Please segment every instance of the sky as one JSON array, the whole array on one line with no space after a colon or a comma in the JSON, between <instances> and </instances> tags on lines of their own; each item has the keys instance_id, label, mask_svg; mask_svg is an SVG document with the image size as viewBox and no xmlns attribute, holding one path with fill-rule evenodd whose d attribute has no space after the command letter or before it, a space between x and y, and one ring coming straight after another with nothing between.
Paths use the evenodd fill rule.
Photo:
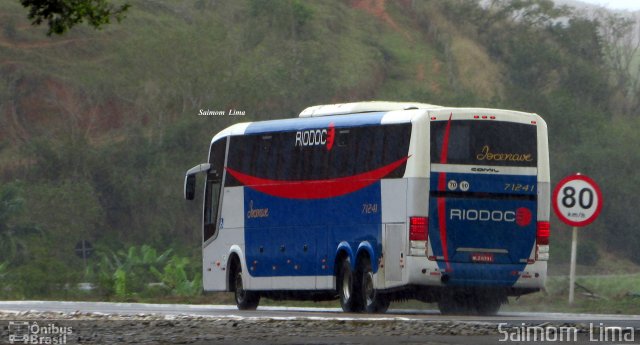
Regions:
<instances>
[{"instance_id":1,"label":"sky","mask_svg":"<svg viewBox=\"0 0 640 345\"><path fill-rule=\"evenodd\" d=\"M607 8L621 10L628 10L633 11L640 10L640 0L580 0L580 1L597 5L603 6Z\"/></svg>"}]
</instances>

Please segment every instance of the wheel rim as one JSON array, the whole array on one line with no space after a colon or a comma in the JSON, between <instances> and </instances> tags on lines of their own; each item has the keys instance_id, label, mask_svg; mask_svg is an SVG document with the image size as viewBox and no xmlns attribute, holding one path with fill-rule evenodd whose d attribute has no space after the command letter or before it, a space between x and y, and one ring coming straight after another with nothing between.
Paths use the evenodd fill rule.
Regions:
<instances>
[{"instance_id":1,"label":"wheel rim","mask_svg":"<svg viewBox=\"0 0 640 345\"><path fill-rule=\"evenodd\" d=\"M239 303L243 302L245 298L245 292L243 288L242 276L241 272L238 272L238 273L235 280L235 287L236 301Z\"/></svg>"},{"instance_id":2,"label":"wheel rim","mask_svg":"<svg viewBox=\"0 0 640 345\"><path fill-rule=\"evenodd\" d=\"M344 270L342 276L342 289L343 301L347 303L350 299L351 293L351 276L349 271L348 270Z\"/></svg>"},{"instance_id":3,"label":"wheel rim","mask_svg":"<svg viewBox=\"0 0 640 345\"><path fill-rule=\"evenodd\" d=\"M375 299L375 290L373 284L373 273L369 271L365 273L364 280L364 293L366 297L366 301L368 307L369 306L373 304Z\"/></svg>"}]
</instances>

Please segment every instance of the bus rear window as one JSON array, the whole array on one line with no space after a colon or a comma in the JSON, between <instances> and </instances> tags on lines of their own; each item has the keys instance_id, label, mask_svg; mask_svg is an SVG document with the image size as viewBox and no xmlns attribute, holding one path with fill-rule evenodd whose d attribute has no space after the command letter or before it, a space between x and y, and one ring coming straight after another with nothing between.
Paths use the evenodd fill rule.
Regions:
<instances>
[{"instance_id":1,"label":"bus rear window","mask_svg":"<svg viewBox=\"0 0 640 345\"><path fill-rule=\"evenodd\" d=\"M475 165L535 167L537 163L537 129L535 125L497 121L453 120L451 124L446 161L442 162L442 155L447 125L447 121L431 122L431 163L437 163Z\"/></svg>"}]
</instances>

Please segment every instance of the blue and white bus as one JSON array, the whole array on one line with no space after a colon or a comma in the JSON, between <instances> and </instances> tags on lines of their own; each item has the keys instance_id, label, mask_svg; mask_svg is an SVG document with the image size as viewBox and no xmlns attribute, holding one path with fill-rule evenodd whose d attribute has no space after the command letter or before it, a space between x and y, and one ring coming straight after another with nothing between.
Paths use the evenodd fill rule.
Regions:
<instances>
[{"instance_id":1,"label":"blue and white bus","mask_svg":"<svg viewBox=\"0 0 640 345\"><path fill-rule=\"evenodd\" d=\"M547 126L537 114L495 109L444 107L418 103L362 102L316 106L305 109L298 118L234 124L212 137L207 162L186 171L185 198L194 199L197 173L205 175L202 239L203 263L203 284L205 291L233 291L239 309L256 309L261 297L280 299L340 300L344 312L385 312L391 301L409 299L438 303L441 312L494 314L509 296L519 296L544 289L548 261L550 184Z\"/></svg>"}]
</instances>

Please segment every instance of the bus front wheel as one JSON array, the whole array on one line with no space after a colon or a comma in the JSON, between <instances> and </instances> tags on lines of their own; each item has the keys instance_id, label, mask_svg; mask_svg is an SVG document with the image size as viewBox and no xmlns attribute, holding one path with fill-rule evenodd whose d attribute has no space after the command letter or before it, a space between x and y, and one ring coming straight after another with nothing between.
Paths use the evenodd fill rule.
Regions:
<instances>
[{"instance_id":1,"label":"bus front wheel","mask_svg":"<svg viewBox=\"0 0 640 345\"><path fill-rule=\"evenodd\" d=\"M234 284L233 288L236 302L238 310L256 310L260 300L260 296L257 292L246 290L244 288L241 265L238 263L234 272Z\"/></svg>"}]
</instances>

